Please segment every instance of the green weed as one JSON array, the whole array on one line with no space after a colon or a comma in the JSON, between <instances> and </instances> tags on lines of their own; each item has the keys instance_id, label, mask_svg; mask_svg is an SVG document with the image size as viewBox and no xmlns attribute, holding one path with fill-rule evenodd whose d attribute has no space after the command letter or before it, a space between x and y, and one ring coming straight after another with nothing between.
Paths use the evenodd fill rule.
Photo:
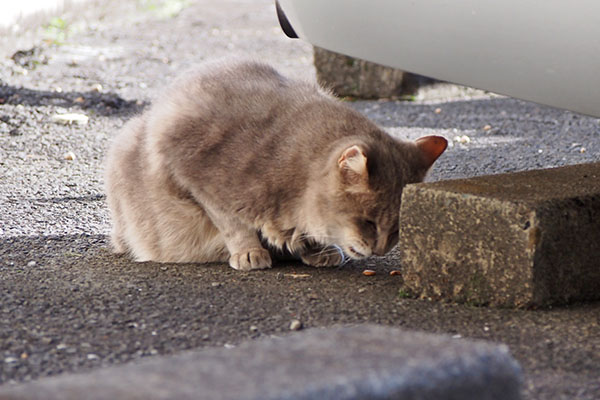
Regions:
<instances>
[{"instance_id":1,"label":"green weed","mask_svg":"<svg viewBox=\"0 0 600 400\"><path fill-rule=\"evenodd\" d=\"M138 0L139 7L143 10L150 12L154 14L160 18L172 18L176 16L184 9L189 6L193 2L190 0Z\"/></svg>"},{"instance_id":2,"label":"green weed","mask_svg":"<svg viewBox=\"0 0 600 400\"><path fill-rule=\"evenodd\" d=\"M69 33L70 29L69 24L65 20L60 17L53 17L45 28L44 32L44 36L46 41L52 44L60 45L64 44Z\"/></svg>"},{"instance_id":3,"label":"green weed","mask_svg":"<svg viewBox=\"0 0 600 400\"><path fill-rule=\"evenodd\" d=\"M411 291L405 288L400 288L398 292L398 294L399 298L404 299L412 299L416 297Z\"/></svg>"}]
</instances>

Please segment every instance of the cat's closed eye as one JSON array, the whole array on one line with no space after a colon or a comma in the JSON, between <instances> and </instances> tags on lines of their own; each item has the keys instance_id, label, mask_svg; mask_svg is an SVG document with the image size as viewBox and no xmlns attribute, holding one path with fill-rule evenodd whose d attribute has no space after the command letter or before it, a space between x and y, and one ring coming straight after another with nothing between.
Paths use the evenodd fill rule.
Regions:
<instances>
[{"instance_id":1,"label":"cat's closed eye","mask_svg":"<svg viewBox=\"0 0 600 400\"><path fill-rule=\"evenodd\" d=\"M388 241L388 250L392 248L392 247L396 245L399 239L399 225L396 223L390 230L388 236L387 243Z\"/></svg>"},{"instance_id":2,"label":"cat's closed eye","mask_svg":"<svg viewBox=\"0 0 600 400\"><path fill-rule=\"evenodd\" d=\"M369 219L366 219L364 222L366 227L370 230L375 233L377 232L377 224L373 221Z\"/></svg>"}]
</instances>

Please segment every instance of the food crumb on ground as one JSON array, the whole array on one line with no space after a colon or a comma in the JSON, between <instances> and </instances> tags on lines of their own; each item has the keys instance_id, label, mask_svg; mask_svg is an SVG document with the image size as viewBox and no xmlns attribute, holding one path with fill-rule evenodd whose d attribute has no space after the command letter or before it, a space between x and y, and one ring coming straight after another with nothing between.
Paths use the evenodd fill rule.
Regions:
<instances>
[{"instance_id":1,"label":"food crumb on ground","mask_svg":"<svg viewBox=\"0 0 600 400\"><path fill-rule=\"evenodd\" d=\"M302 329L303 326L300 320L295 319L291 321L289 328L290 330L295 331Z\"/></svg>"}]
</instances>

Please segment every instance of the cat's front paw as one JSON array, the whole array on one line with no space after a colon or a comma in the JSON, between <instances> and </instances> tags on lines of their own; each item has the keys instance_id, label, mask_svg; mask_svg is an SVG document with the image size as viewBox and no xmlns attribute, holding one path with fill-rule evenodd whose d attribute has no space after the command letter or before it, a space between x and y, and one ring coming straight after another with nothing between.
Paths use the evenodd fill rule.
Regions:
<instances>
[{"instance_id":1,"label":"cat's front paw","mask_svg":"<svg viewBox=\"0 0 600 400\"><path fill-rule=\"evenodd\" d=\"M339 248L335 247L327 247L318 251L312 250L306 253L301 255L301 259L303 263L313 266L318 267L328 267L337 266L341 265L344 261L344 257L343 253Z\"/></svg>"},{"instance_id":2,"label":"cat's front paw","mask_svg":"<svg viewBox=\"0 0 600 400\"><path fill-rule=\"evenodd\" d=\"M263 248L251 248L238 253L232 254L229 260L229 265L236 270L247 271L257 269L261 269L270 268L272 264L271 258L269 252Z\"/></svg>"}]
</instances>

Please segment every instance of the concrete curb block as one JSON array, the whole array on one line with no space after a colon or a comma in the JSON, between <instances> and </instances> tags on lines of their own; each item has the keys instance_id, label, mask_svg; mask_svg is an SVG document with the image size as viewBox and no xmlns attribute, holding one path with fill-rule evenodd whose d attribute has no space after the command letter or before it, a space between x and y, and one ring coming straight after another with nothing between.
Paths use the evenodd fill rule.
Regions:
<instances>
[{"instance_id":1,"label":"concrete curb block","mask_svg":"<svg viewBox=\"0 0 600 400\"><path fill-rule=\"evenodd\" d=\"M520 398L521 369L510 355L506 346L452 338L445 336L405 331L400 329L375 325L359 325L297 332L285 337L247 342L233 349L222 348L188 352L178 355L161 357L134 364L107 368L83 374L73 374L42 379L31 383L10 387L0 387L0 400L27 399L212 399L433 399L494 399L511 400Z\"/></svg>"},{"instance_id":2,"label":"concrete curb block","mask_svg":"<svg viewBox=\"0 0 600 400\"><path fill-rule=\"evenodd\" d=\"M317 79L321 85L332 90L338 96L350 96L365 99L389 98L401 96L403 92L403 85L405 77L410 75L400 70L357 59L316 47L314 47L314 62L317 74Z\"/></svg>"},{"instance_id":3,"label":"concrete curb block","mask_svg":"<svg viewBox=\"0 0 600 400\"><path fill-rule=\"evenodd\" d=\"M600 251L600 162L550 169L421 184L407 186L403 193L400 221L400 246L404 281L408 290L422 297L510 307L531 307L575 301L600 299L600 272L596 256Z\"/></svg>"}]
</instances>

